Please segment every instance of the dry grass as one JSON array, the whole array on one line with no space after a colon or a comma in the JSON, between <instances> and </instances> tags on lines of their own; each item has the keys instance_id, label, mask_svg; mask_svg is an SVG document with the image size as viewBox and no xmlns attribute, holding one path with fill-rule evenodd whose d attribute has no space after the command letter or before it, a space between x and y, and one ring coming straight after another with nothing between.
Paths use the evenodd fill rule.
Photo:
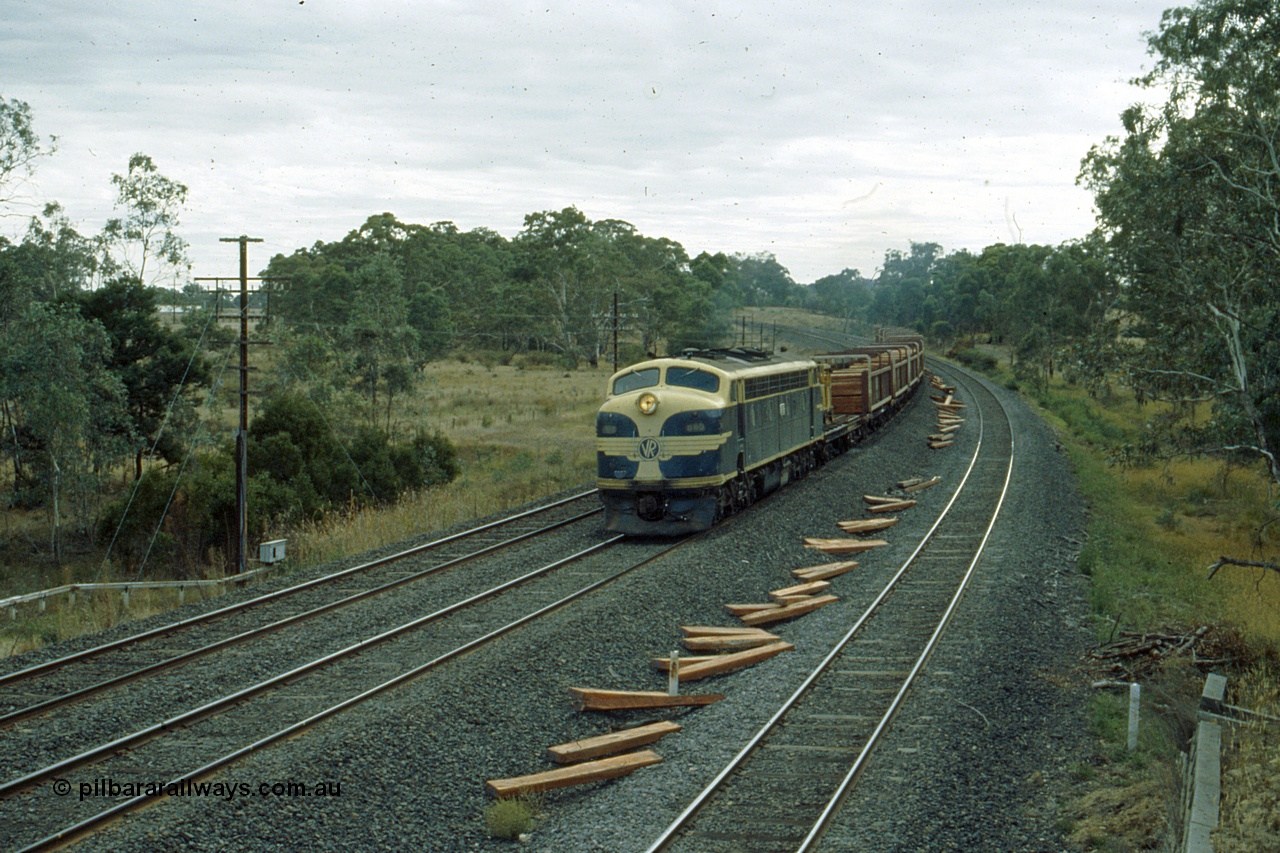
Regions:
<instances>
[{"instance_id":1,"label":"dry grass","mask_svg":"<svg viewBox=\"0 0 1280 853\"><path fill-rule=\"evenodd\" d=\"M1113 772L1098 775L1091 790L1072 805L1077 817L1071 821L1067 839L1079 850L1115 851L1162 850L1164 839L1164 824L1167 815L1166 806L1171 781L1144 775Z\"/></svg>"},{"instance_id":2,"label":"dry grass","mask_svg":"<svg viewBox=\"0 0 1280 853\"><path fill-rule=\"evenodd\" d=\"M406 496L393 506L327 515L321 522L270 532L289 539L289 569L303 568L394 543L593 482L595 473L594 420L610 370L606 367L572 370L502 365L491 367L444 359L429 365L418 392L397 404L392 425L408 433L422 425L447 435L458 448L463 473L453 483ZM83 596L75 608L26 615L0 626L0 655L17 653L60 639L106 628L121 621L150 615L176 605L176 594L165 591L134 592L128 609L121 608L118 594L86 607ZM9 571L7 586L16 593L94 578L102 558L88 554L60 569ZM39 536L43 513L21 519L6 513L6 525L22 523L31 536ZM223 420L234 415L223 410L213 415ZM210 578L221 574L216 566L207 573ZM104 575L100 580L122 580Z\"/></svg>"},{"instance_id":3,"label":"dry grass","mask_svg":"<svg viewBox=\"0 0 1280 853\"><path fill-rule=\"evenodd\" d=\"M1233 728L1225 742L1223 767L1223 784L1219 827L1213 838L1215 849L1224 853L1253 853L1265 850L1280 850L1280 724L1251 723ZM1274 670L1260 665L1237 681L1232 692L1232 703L1280 717L1280 680Z\"/></svg>"},{"instance_id":4,"label":"dry grass","mask_svg":"<svg viewBox=\"0 0 1280 853\"><path fill-rule=\"evenodd\" d=\"M516 840L532 831L543 814L543 797L539 793L515 797L495 799L486 805L483 814L486 826L492 837L508 840Z\"/></svg>"},{"instance_id":5,"label":"dry grass","mask_svg":"<svg viewBox=\"0 0 1280 853\"><path fill-rule=\"evenodd\" d=\"M1066 437L1083 488L1094 510L1089 543L1081 564L1093 576L1093 603L1100 615L1122 614L1131 628L1156 627L1167 621L1224 624L1238 628L1250 642L1263 645L1280 643L1280 575L1228 566L1209 581L1206 569L1223 555L1252 559L1274 559L1280 551L1280 525L1264 526L1275 513L1275 497L1263 463L1237 464L1211 458L1183 459L1146 466L1114 465L1118 447L1137 441L1140 425L1158 411L1157 405L1138 406L1130 393L1118 390L1101 400L1090 399L1084 391L1055 380L1048 395L1038 398L1046 415Z\"/></svg>"},{"instance_id":6,"label":"dry grass","mask_svg":"<svg viewBox=\"0 0 1280 853\"><path fill-rule=\"evenodd\" d=\"M1142 509L1150 538L1161 550L1182 555L1192 582L1214 586L1219 603L1217 619L1240 627L1252 643L1280 644L1280 577L1257 569L1226 567L1209 582L1204 569L1225 554L1247 559L1272 559L1280 546L1275 524L1259 533L1268 515L1271 496L1262 466L1226 467L1218 461L1200 460L1172 463L1160 469L1146 469L1128 473L1125 489Z\"/></svg>"},{"instance_id":7,"label":"dry grass","mask_svg":"<svg viewBox=\"0 0 1280 853\"><path fill-rule=\"evenodd\" d=\"M1195 725L1197 703L1203 680L1195 668L1181 660L1162 671L1143 687L1138 749L1131 753L1127 751L1128 691L1108 690L1095 694L1090 711L1089 728L1096 741L1090 761L1075 768L1073 774L1079 789L1068 804L1062 827L1073 846L1080 850L1128 851L1164 849L1179 802L1179 780L1176 757Z\"/></svg>"},{"instance_id":8,"label":"dry grass","mask_svg":"<svg viewBox=\"0 0 1280 853\"><path fill-rule=\"evenodd\" d=\"M118 624L141 619L173 609L180 604L177 590L161 589L141 589L130 592L127 603L119 590L105 590L92 593L78 592L74 606L64 597L52 598L45 612L39 612L32 608L26 608L13 620L1 615L4 621L0 630L0 658L23 653L63 639L110 628ZM192 603L221 594L219 587L186 587L184 603Z\"/></svg>"},{"instance_id":9,"label":"dry grass","mask_svg":"<svg viewBox=\"0 0 1280 853\"><path fill-rule=\"evenodd\" d=\"M774 326L821 330L836 332L847 332L851 334L870 335L872 331L864 327L851 325L841 318L817 314L800 309L775 307L749 307L735 312L732 321L733 345L742 343L744 318L746 325L745 332L748 346L762 345L766 350L774 345L775 333ZM790 347L792 353L801 354L812 351L804 344L786 340L786 335L780 332L777 336L778 347Z\"/></svg>"},{"instance_id":10,"label":"dry grass","mask_svg":"<svg viewBox=\"0 0 1280 853\"><path fill-rule=\"evenodd\" d=\"M594 420L608 375L606 368L570 371L502 366L487 368L477 364L444 361L431 364L423 389L402 411L401 417L444 433L458 448L463 473L453 483L408 496L389 508L329 515L320 522L292 531L291 551L304 566L385 545L505 509L593 481L595 469Z\"/></svg>"},{"instance_id":11,"label":"dry grass","mask_svg":"<svg viewBox=\"0 0 1280 853\"><path fill-rule=\"evenodd\" d=\"M1171 625L1212 624L1238 630L1258 654L1280 643L1280 577L1254 569L1226 567L1210 581L1205 569L1223 555L1273 561L1280 550L1280 530L1263 525L1275 513L1275 496L1262 465L1227 465L1216 459L1184 460L1144 467L1125 467L1107 463L1123 445L1136 443L1141 425L1160 409L1156 405L1138 406L1131 394L1117 388L1100 400L1057 380L1036 401L1062 436L1091 509L1089 539L1081 555L1080 568L1091 576L1091 599L1103 641L1115 620L1130 630L1158 629ZM1090 850L1160 849L1177 806L1176 756L1185 748L1204 674L1182 663L1144 686L1166 733L1161 744L1145 742L1136 757L1123 754L1122 703L1118 697L1099 697L1092 722L1099 737L1091 761L1077 769L1077 794L1067 805L1062 825L1076 848ZM1221 849L1247 850L1280 849L1275 833L1280 816L1280 765L1275 727L1269 732L1243 732L1232 746L1224 781L1224 811ZM1249 704L1246 694L1273 701L1280 688L1277 670L1265 667L1265 660L1246 675L1237 704ZM1013 385L1006 350L983 348L998 359L997 380Z\"/></svg>"}]
</instances>

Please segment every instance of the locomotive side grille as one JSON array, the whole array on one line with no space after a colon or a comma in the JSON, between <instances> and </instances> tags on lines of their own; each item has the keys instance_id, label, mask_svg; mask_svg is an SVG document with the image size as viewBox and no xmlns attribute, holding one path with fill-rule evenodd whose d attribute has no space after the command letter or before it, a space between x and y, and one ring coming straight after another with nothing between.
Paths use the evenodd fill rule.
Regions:
<instances>
[{"instance_id":1,"label":"locomotive side grille","mask_svg":"<svg viewBox=\"0 0 1280 853\"><path fill-rule=\"evenodd\" d=\"M749 378L745 379L745 398L750 400L779 393L809 387L810 371L806 369L792 372L773 374L766 376Z\"/></svg>"}]
</instances>

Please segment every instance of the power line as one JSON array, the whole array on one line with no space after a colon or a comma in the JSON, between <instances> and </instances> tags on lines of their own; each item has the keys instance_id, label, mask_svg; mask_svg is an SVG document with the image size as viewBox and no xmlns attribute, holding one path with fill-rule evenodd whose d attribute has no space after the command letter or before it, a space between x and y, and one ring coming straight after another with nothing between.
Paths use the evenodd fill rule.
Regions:
<instances>
[{"instance_id":1,"label":"power line","mask_svg":"<svg viewBox=\"0 0 1280 853\"><path fill-rule=\"evenodd\" d=\"M163 419L147 457L142 473L138 478L116 528L101 565L95 578L95 583L102 574L143 480L148 473L158 445L176 403L183 391L192 366L199 354L213 315L207 321L194 348L178 387L170 401Z\"/></svg>"},{"instance_id":2,"label":"power line","mask_svg":"<svg viewBox=\"0 0 1280 853\"><path fill-rule=\"evenodd\" d=\"M198 447L206 423L203 419L180 467L164 509L160 515L134 580L140 578L161 530L165 519L176 494L186 467L190 459ZM214 382L211 386L208 399L212 400L220 387L232 351L230 346L223 360L222 365Z\"/></svg>"}]
</instances>

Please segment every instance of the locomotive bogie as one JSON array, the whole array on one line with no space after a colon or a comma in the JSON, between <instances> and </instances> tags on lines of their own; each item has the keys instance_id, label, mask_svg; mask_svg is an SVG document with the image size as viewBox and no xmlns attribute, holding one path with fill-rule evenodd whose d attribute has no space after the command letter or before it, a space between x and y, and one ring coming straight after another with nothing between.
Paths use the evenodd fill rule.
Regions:
<instances>
[{"instance_id":1,"label":"locomotive bogie","mask_svg":"<svg viewBox=\"0 0 1280 853\"><path fill-rule=\"evenodd\" d=\"M670 536L706 530L714 524L720 514L716 489L665 489L658 484L647 490L600 490L606 513L606 528L611 531L631 535L651 535Z\"/></svg>"}]
</instances>

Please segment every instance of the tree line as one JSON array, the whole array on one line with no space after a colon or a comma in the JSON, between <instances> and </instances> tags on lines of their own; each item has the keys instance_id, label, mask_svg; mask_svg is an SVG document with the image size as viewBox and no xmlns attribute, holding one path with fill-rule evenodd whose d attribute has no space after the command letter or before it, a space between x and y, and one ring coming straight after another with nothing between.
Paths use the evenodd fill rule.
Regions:
<instances>
[{"instance_id":1,"label":"tree line","mask_svg":"<svg viewBox=\"0 0 1280 853\"><path fill-rule=\"evenodd\" d=\"M388 212L374 215L344 237L272 258L263 273L276 356L251 437L264 447L252 465L261 514L312 516L342 501L390 501L401 490L451 478L457 463L446 440L395 420L395 402L413 391L431 360L458 349L497 361L519 354L564 368L610 358L615 326L626 341L622 360L729 341L731 311L744 306L784 305L818 310L857 324L913 327L974 364L987 357L969 345L983 339L1007 345L1016 376L1034 389L1059 374L1101 395L1120 382L1144 401L1167 401L1140 445L1122 450L1132 460L1186 452L1261 459L1280 488L1280 297L1280 13L1265 0L1204 0L1166 12L1150 41L1155 68L1137 81L1165 102L1131 107L1121 116L1124 134L1098 142L1083 158L1079 182L1094 193L1099 225L1093 233L1057 246L1004 244L947 253L938 243L912 242L906 251L890 250L873 276L849 268L802 286L772 255L688 254L680 244L615 219L591 220L576 208L530 213L511 239L485 228L463 231L450 222L407 224ZM132 553L143 550L120 503L103 504L108 477L133 478L133 502L202 519L192 552L212 547L224 518L215 497L230 466L218 444L193 453L206 422L196 405L217 387L227 349L204 294L188 285L183 328L166 328L156 319L156 285L182 278L185 248L176 230L187 190L139 153L113 178L118 212L95 236L80 236L55 202L33 217L20 240L0 240L0 450L6 459L9 505L43 508L50 517L50 549L57 552L64 505ZM0 98L0 207L11 213L38 161L57 147L33 133L28 105ZM167 484L190 462L189 483L205 475L200 494ZM151 485L141 486L149 458L159 470ZM347 435L341 455L325 433Z\"/></svg>"},{"instance_id":2,"label":"tree line","mask_svg":"<svg viewBox=\"0 0 1280 853\"><path fill-rule=\"evenodd\" d=\"M257 539L272 525L314 518L333 509L394 501L403 492L449 481L459 473L456 451L443 436L395 418L395 403L414 391L430 361L456 349L496 363L520 353L526 362L569 368L609 356L616 331L625 358L723 342L734 307L780 303L796 284L772 255L689 254L674 240L646 236L621 220L591 221L577 208L531 213L511 240L485 228L463 232L451 223L405 224L389 213L374 215L343 238L272 258L264 272L268 331L277 346L255 385L264 391L250 425L250 536ZM81 234L56 201L25 217L31 179L40 161L55 154L58 141L35 134L29 105L0 97L0 213L28 223L19 237L0 237L0 455L6 468L0 483L9 510L43 510L48 520L46 553L58 564L68 540L81 550L94 541L125 574L163 565L168 573L196 574L217 550L228 553L235 529L231 445L218 419L234 382L226 382L233 342L216 318L231 306L190 281L187 248L178 231L188 189L139 152L110 181L116 193L115 213L96 234ZM23 548L0 542L7 554ZM166 324L161 304L173 306Z\"/></svg>"},{"instance_id":3,"label":"tree line","mask_svg":"<svg viewBox=\"0 0 1280 853\"><path fill-rule=\"evenodd\" d=\"M1024 377L1036 382L1059 368L1097 393L1116 381L1132 390L1139 402L1166 403L1148 419L1140 442L1115 448L1117 459L1139 464L1161 459L1209 455L1233 461L1262 463L1274 490L1280 490L1280 7L1269 0L1203 0L1195 5L1167 10L1148 42L1154 68L1133 81L1158 102L1135 104L1120 115L1123 133L1098 142L1083 159L1078 182L1092 192L1099 217L1094 233L1061 247L993 246L974 256L965 251L941 257L933 244L914 244L908 257L891 252L874 287L847 289L866 317L936 332L971 333L982 330L1012 345ZM1224 558L1215 568L1235 563L1280 572L1276 561ZM1270 531L1280 514L1274 511L1258 530L1257 546L1276 541Z\"/></svg>"},{"instance_id":4,"label":"tree line","mask_svg":"<svg viewBox=\"0 0 1280 853\"><path fill-rule=\"evenodd\" d=\"M1093 192L1099 225L1089 236L1057 247L995 245L976 255L963 251L943 256L936 244L912 244L910 254L888 253L878 282L842 282L845 301L867 320L911 326L939 337L983 332L1011 345L1023 377L1037 383L1058 369L1099 393L1111 382L1122 382L1142 401L1165 402L1138 445L1118 449L1136 462L1187 454L1212 454L1231 459L1262 461L1275 487L1280 488L1280 155L1280 8L1268 0L1204 0L1194 6L1169 9L1148 41L1154 68L1135 81L1146 92L1161 93L1162 103L1133 105L1120 116L1124 134L1100 141L1084 157L1078 182Z\"/></svg>"},{"instance_id":5,"label":"tree line","mask_svg":"<svg viewBox=\"0 0 1280 853\"><path fill-rule=\"evenodd\" d=\"M341 239L272 258L267 269L273 317L297 331L359 352L360 368L376 374L374 363L389 360L418 365L454 347L498 351L536 351L554 354L569 368L587 360L596 364L609 350L615 325L644 351L677 352L688 346L704 346L727 335L731 310L744 305L781 304L774 294L797 286L772 254L751 256L702 253L693 258L674 240L644 236L630 223L614 219L592 221L576 207L528 214L521 230L512 240L484 227L464 232L448 221L424 225L400 222L392 213L377 214Z\"/></svg>"}]
</instances>

